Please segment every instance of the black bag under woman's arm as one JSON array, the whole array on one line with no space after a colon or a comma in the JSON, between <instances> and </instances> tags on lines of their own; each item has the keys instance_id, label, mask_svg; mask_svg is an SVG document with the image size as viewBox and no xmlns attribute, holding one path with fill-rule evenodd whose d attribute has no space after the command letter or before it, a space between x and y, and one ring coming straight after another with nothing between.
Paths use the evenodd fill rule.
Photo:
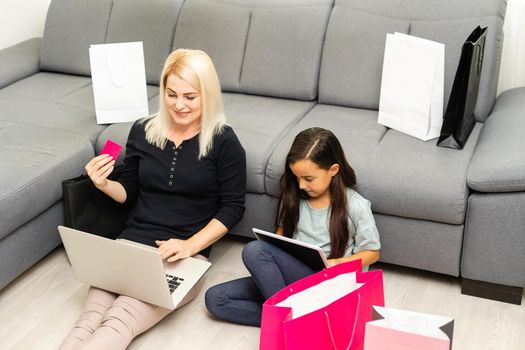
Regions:
<instances>
[{"instance_id":1,"label":"black bag under woman's arm","mask_svg":"<svg viewBox=\"0 0 525 350\"><path fill-rule=\"evenodd\" d=\"M112 239L116 238L124 228L127 220L130 207L119 203L115 201L104 193L96 188L90 178L86 174L81 176L63 181L62 184L64 207L64 225L76 229ZM114 180L118 179L122 170L122 166L117 166L109 177L109 179Z\"/></svg>"}]
</instances>

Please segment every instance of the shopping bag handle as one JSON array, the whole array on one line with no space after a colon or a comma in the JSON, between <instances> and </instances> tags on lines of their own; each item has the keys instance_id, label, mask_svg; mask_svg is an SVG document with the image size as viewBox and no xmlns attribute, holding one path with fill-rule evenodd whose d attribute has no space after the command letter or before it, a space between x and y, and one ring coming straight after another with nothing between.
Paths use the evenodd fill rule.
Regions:
<instances>
[{"instance_id":1,"label":"shopping bag handle","mask_svg":"<svg viewBox=\"0 0 525 350\"><path fill-rule=\"evenodd\" d=\"M483 54L483 49L480 43L479 43L475 45L475 52L474 50L475 54L477 50L477 71L476 70L477 76L480 76L482 68L483 58L484 52Z\"/></svg>"},{"instance_id":2,"label":"shopping bag handle","mask_svg":"<svg viewBox=\"0 0 525 350\"><path fill-rule=\"evenodd\" d=\"M360 295L358 292L357 297L358 297L356 310L355 313L353 326L352 333L349 343L345 350L348 350L352 344L355 333L355 331L357 323L357 318L360 306ZM327 311L324 311L330 336L334 349L337 350L337 348L332 331L329 316Z\"/></svg>"},{"instance_id":3,"label":"shopping bag handle","mask_svg":"<svg viewBox=\"0 0 525 350\"><path fill-rule=\"evenodd\" d=\"M115 87L120 88L124 87L126 83L126 78L123 70L126 69L125 58L122 52L115 50L111 46L106 48L106 51L104 52L105 62L109 77L112 83Z\"/></svg>"}]
</instances>

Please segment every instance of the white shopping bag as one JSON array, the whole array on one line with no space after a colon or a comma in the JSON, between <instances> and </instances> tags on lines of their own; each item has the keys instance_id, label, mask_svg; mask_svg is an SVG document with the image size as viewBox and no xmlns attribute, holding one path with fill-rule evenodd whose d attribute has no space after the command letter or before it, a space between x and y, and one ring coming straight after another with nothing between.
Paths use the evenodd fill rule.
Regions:
<instances>
[{"instance_id":1,"label":"white shopping bag","mask_svg":"<svg viewBox=\"0 0 525 350\"><path fill-rule=\"evenodd\" d=\"M365 335L364 350L381 350L385 349L388 343L388 350L450 350L452 347L454 324L454 320L448 317L390 308L378 306L373 306L372 311L372 321L366 322Z\"/></svg>"},{"instance_id":2,"label":"white shopping bag","mask_svg":"<svg viewBox=\"0 0 525 350\"><path fill-rule=\"evenodd\" d=\"M98 124L104 124L134 121L149 114L143 48L142 42L131 42L127 43L119 43L92 45L89 50L92 79L97 121Z\"/></svg>"},{"instance_id":3,"label":"white shopping bag","mask_svg":"<svg viewBox=\"0 0 525 350\"><path fill-rule=\"evenodd\" d=\"M378 118L378 123L425 141L439 137L443 120L444 74L444 61L445 49L444 44L399 33L387 34L383 67Z\"/></svg>"}]
</instances>

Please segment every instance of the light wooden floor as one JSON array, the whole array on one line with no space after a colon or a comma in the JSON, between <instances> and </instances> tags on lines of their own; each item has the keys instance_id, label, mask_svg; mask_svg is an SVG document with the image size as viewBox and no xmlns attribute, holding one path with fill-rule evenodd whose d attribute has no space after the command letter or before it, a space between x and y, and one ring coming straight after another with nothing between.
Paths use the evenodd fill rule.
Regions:
<instances>
[{"instance_id":1,"label":"light wooden floor","mask_svg":"<svg viewBox=\"0 0 525 350\"><path fill-rule=\"evenodd\" d=\"M454 340L454 350L480 349L525 350L525 301L519 306L461 295L459 281L455 278L383 264L379 264L384 272L386 306L448 316L455 319ZM56 349L78 316L86 296L87 287L74 277L63 248L59 247L49 255L0 292L0 349ZM244 242L232 236L216 244L210 260L214 263L207 276L204 288L193 302L169 316L149 331L134 340L129 349L149 349L236 350L258 349L259 329L229 324L212 319L207 313L203 301L203 294L207 287L223 281L247 275L239 256Z\"/></svg>"}]
</instances>

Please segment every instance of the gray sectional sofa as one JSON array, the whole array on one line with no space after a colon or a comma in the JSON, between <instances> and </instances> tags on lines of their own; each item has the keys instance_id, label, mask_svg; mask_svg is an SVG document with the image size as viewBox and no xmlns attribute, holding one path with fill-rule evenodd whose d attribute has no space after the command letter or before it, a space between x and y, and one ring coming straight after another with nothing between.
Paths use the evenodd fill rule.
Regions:
<instances>
[{"instance_id":1,"label":"gray sectional sofa","mask_svg":"<svg viewBox=\"0 0 525 350\"><path fill-rule=\"evenodd\" d=\"M248 155L246 215L230 234L251 236L251 226L272 230L278 183L287 149L298 131L315 125L333 130L341 141L358 178L358 191L371 201L382 242L381 261L463 278L466 292L514 302L518 301L525 283L525 88L507 91L497 97L496 92L503 36L502 29L505 10L504 0L236 0L52 0L48 13L43 38L32 39L0 51L0 287L4 286L61 243L55 226L62 223L61 181L81 174L85 163L99 151L107 137L125 143L130 124L96 125L88 53L89 44L143 40L151 114L158 109L158 82L164 60L175 47L204 49L213 59L220 76L227 119L243 143ZM445 43L445 106L448 100L463 40L478 25L489 26L481 81L475 114L477 123L463 151L436 147L436 140L424 142L377 124L383 55L386 33L397 31Z\"/></svg>"}]
</instances>

